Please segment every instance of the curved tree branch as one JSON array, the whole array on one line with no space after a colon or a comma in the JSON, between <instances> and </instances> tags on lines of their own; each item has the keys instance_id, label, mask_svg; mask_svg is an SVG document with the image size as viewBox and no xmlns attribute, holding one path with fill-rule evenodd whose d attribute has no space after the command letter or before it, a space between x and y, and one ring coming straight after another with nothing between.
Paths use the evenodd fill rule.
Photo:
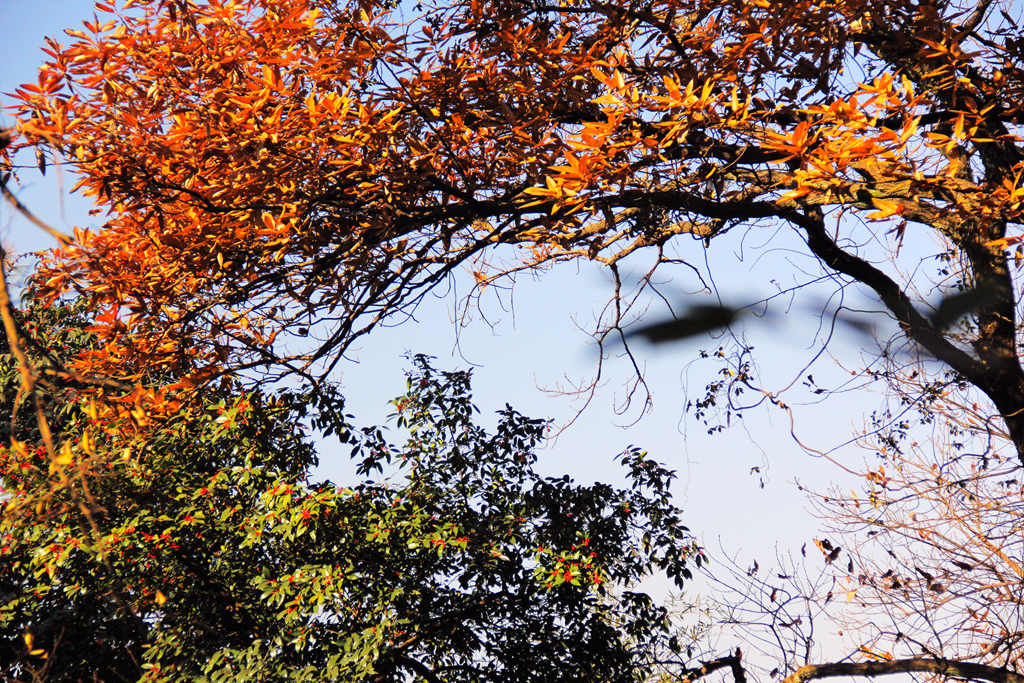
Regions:
<instances>
[{"instance_id":1,"label":"curved tree branch","mask_svg":"<svg viewBox=\"0 0 1024 683\"><path fill-rule=\"evenodd\" d=\"M804 683L813 679L844 676L864 676L871 677L901 673L924 672L962 679L991 681L993 683L1024 683L1024 676L1006 669L977 663L924 658L909 658L899 660L864 662L838 662L804 666L785 679L782 683Z\"/></svg>"},{"instance_id":2,"label":"curved tree branch","mask_svg":"<svg viewBox=\"0 0 1024 683\"><path fill-rule=\"evenodd\" d=\"M1015 377L1011 377L983 359L977 359L953 344L923 315L918 311L898 283L883 272L866 261L844 250L828 235L819 209L806 214L796 211L783 212L782 216L804 230L810 250L830 268L868 286L875 291L909 337L936 358L946 363L954 370L980 389L993 401L1006 423L1019 457L1024 465L1024 395L1021 388L1019 365Z\"/></svg>"},{"instance_id":3,"label":"curved tree branch","mask_svg":"<svg viewBox=\"0 0 1024 683\"><path fill-rule=\"evenodd\" d=\"M741 663L742 655L741 649L737 648L734 654L726 656L701 664L701 666L682 671L679 679L684 683L690 683L714 672L727 667L731 668L734 680L734 683L747 683L746 675Z\"/></svg>"}]
</instances>

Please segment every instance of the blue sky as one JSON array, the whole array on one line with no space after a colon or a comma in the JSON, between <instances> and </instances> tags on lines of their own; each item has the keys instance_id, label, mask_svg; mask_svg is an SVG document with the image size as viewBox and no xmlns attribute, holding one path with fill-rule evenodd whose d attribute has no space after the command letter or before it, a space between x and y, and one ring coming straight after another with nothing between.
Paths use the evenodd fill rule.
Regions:
<instances>
[{"instance_id":1,"label":"blue sky","mask_svg":"<svg viewBox=\"0 0 1024 683\"><path fill-rule=\"evenodd\" d=\"M631 368L624 358L608 360L608 378L586 412L541 454L544 470L569 473L582 480L620 480L613 457L631 443L640 445L681 474L676 492L690 526L714 553L721 545L746 557L773 555L776 542L796 549L818 529L794 480L820 487L839 475L834 465L801 451L790 436L790 423L783 411L762 405L725 432L711 436L684 414L685 400L702 397L704 384L720 366L695 360L698 347L715 349L720 343L711 338L664 347L636 346L654 395L654 409L635 426L622 427L637 415L618 416L614 409ZM417 321L381 330L362 341L339 373L352 411L364 422L379 422L389 410L385 402L404 389L402 354L408 351L436 355L438 367L474 367L476 393L485 415L509 402L526 414L565 423L577 408L569 398L540 391L594 375L596 352L585 333L612 292L607 275L590 264L565 266L535 277L525 275L502 300L484 296L483 310L470 312L471 323L460 330L454 322L454 297L428 298L417 312ZM827 451L847 442L881 397L869 391L849 392L820 405L799 405L814 396L800 386L809 371L821 386L837 386L849 378L827 354L808 370L803 367L815 352L816 318L800 308L832 291L822 286L814 296L804 294L791 315L745 324L736 330L756 346L756 358L766 386L774 391L795 382L783 398L795 409L795 430L805 444ZM731 303L757 300L764 292L791 287L814 270L792 232L770 229L718 240L707 253L699 241L681 244L678 254L703 270L710 268L723 299ZM91 13L92 3L75 0L0 1L0 20L6 26L0 92L9 93L21 82L34 80L44 34L59 37L63 27L76 26ZM59 169L51 169L44 179L31 169L22 172L19 196L35 212L56 226L96 227L83 200L66 195L73 179ZM6 245L22 252L47 246L42 235L4 205L0 210L0 233ZM322 475L341 480L350 471L341 454L325 443ZM684 300L698 289L695 280L681 267L666 290ZM829 350L852 367L858 365L859 349L841 340ZM848 447L833 454L860 463L863 453ZM652 304L650 320L668 313ZM639 273L644 263L641 257L632 270Z\"/></svg>"}]
</instances>

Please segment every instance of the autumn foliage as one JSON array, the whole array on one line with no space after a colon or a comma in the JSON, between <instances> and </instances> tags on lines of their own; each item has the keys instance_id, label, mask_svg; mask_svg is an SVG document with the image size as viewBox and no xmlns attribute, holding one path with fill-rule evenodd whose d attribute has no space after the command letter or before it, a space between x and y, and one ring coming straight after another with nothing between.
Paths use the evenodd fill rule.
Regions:
<instances>
[{"instance_id":1,"label":"autumn foliage","mask_svg":"<svg viewBox=\"0 0 1024 683\"><path fill-rule=\"evenodd\" d=\"M412 8L306 0L196 3L176 0L105 6L64 44L51 39L38 81L18 90L21 138L69 161L81 176L78 188L97 200L102 230L80 232L49 260L42 289L51 296L78 288L100 307L105 352L88 361L111 375L130 357L165 365L178 376L289 361L294 370L319 359L330 364L352 339L383 319L408 311L429 288L467 266L482 284L504 272L556 260L589 259L612 265L639 249L662 253L671 239L709 240L739 225L782 222L803 233L809 249L827 268L871 286L916 342L983 387L1004 415L1024 391L1021 373L1009 366L1013 334L1006 248L1016 244L1024 194L1018 137L1024 84L1019 27L1000 3L946 4L853 1L589 3L465 2ZM862 219L901 236L909 223L927 226L964 253L968 270L995 293L980 313L986 336L975 343L979 361L965 355L919 313L900 284L843 246L841 217ZM312 333L318 341L298 351L283 340ZM983 364L998 369L999 381L983 377Z\"/></svg>"},{"instance_id":2,"label":"autumn foliage","mask_svg":"<svg viewBox=\"0 0 1024 683\"><path fill-rule=\"evenodd\" d=\"M118 439L147 442L199 396L181 390L232 391L243 382L292 375L318 387L357 337L411 313L423 296L469 271L476 293L505 276L570 260L607 265L614 278L613 304L594 332L598 342L679 335L678 324L626 334L631 302L618 267L635 254L648 255L645 288L655 268L695 262L729 233L792 230L815 278L862 286L910 344L908 365L884 355L884 370L870 371L899 390L942 401L951 425L986 443L978 461L939 445L933 454L891 448L867 469L867 499L834 497L830 514L854 524L879 524L876 540L895 556L922 552L932 564L890 573L866 552L852 594L871 594L894 623L870 637L890 658L787 671L798 681L847 673L929 672L935 675L1017 681L1019 542L983 545L995 533L1019 534L1019 488L995 484L986 463L1009 477L1024 460L1024 379L1018 346L1018 270L1024 259L1024 34L1019 3L997 0L652 0L641 2L482 0L410 3L318 0L127 0L118 6L97 2L95 16L62 41L50 39L38 80L17 90L17 133L3 152L8 161L29 147L74 169L77 190L96 200L97 227L66 236L41 264L31 295L50 304L79 296L90 344L44 363L45 342L30 328L5 321L9 342L37 358L17 393L72 388ZM924 232L939 252L906 270L899 261L905 240ZM725 326L737 312L718 305L710 321L686 321L685 334ZM51 439L41 418L39 439L50 461L75 460ZM906 501L943 512L930 522L903 515ZM719 383L709 395L752 380L742 371ZM895 662L891 653L913 639L912 657ZM683 664L680 677L689 682L708 673ZM11 468L37 453L13 448ZM739 653L715 664L742 672ZM822 544L830 567L841 553Z\"/></svg>"}]
</instances>

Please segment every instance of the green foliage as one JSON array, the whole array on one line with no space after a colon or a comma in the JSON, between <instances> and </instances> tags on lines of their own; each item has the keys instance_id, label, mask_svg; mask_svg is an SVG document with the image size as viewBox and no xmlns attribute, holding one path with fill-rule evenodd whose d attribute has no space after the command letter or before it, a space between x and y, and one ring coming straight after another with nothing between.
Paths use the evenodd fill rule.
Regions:
<instances>
[{"instance_id":1,"label":"green foliage","mask_svg":"<svg viewBox=\"0 0 1024 683\"><path fill-rule=\"evenodd\" d=\"M533 469L546 424L506 407L493 434L474 423L469 372L437 372L424 356L415 357L406 394L395 401L394 421L407 435L401 446L390 443L382 428L353 429L340 398L327 389L212 397L182 406L171 419L142 431L127 414L107 419L71 389L49 391L47 407L64 440L76 443L70 463L50 462L23 411L15 441L0 453L4 492L0 513L0 675L11 680L300 680L459 681L634 680L644 676L643 656L668 638L666 612L646 595L625 590L653 570L664 570L679 584L688 576L687 561L702 559L670 499L671 474L634 448L621 455L632 486L625 490L540 476ZM341 436L358 464L359 479L349 487L309 480L317 456L309 436L317 430ZM48 339L64 335L84 349L83 323L77 315L49 319ZM8 360L0 372L5 411L11 409L17 385Z\"/></svg>"}]
</instances>

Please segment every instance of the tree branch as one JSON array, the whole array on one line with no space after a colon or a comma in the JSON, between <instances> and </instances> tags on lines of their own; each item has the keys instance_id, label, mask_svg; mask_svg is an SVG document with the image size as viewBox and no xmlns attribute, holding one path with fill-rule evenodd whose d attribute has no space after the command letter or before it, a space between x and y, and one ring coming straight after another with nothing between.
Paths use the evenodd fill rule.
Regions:
<instances>
[{"instance_id":1,"label":"tree branch","mask_svg":"<svg viewBox=\"0 0 1024 683\"><path fill-rule=\"evenodd\" d=\"M930 353L985 390L988 376L983 365L968 354L951 343L917 310L901 287L885 273L864 260L843 250L827 233L819 211L816 215L808 215L795 211L785 212L784 217L804 229L809 247L814 254L835 271L849 276L874 290L900 323L909 337Z\"/></svg>"},{"instance_id":2,"label":"tree branch","mask_svg":"<svg viewBox=\"0 0 1024 683\"><path fill-rule=\"evenodd\" d=\"M1006 669L975 663L922 658L909 658L900 660L865 662L839 662L804 666L785 679L782 683L800 683L819 678L846 676L864 676L871 677L901 673L924 672L962 679L990 681L994 683L1024 683L1024 676Z\"/></svg>"},{"instance_id":3,"label":"tree branch","mask_svg":"<svg viewBox=\"0 0 1024 683\"><path fill-rule=\"evenodd\" d=\"M404 655L400 655L397 660L398 666L405 666L421 676L430 683L442 683L441 679L438 677L434 671L421 662Z\"/></svg>"},{"instance_id":4,"label":"tree branch","mask_svg":"<svg viewBox=\"0 0 1024 683\"><path fill-rule=\"evenodd\" d=\"M67 246L73 242L71 237L56 229L38 218L10 191L5 182L0 182L0 191L10 204L28 220L33 224L41 229L63 246Z\"/></svg>"},{"instance_id":5,"label":"tree branch","mask_svg":"<svg viewBox=\"0 0 1024 683\"><path fill-rule=\"evenodd\" d=\"M724 668L729 667L732 669L733 677L735 683L746 683L746 675L741 663L742 655L741 649L737 648L734 654L726 656L701 664L701 666L685 670L681 672L680 680L684 683L691 683L707 675Z\"/></svg>"},{"instance_id":6,"label":"tree branch","mask_svg":"<svg viewBox=\"0 0 1024 683\"><path fill-rule=\"evenodd\" d=\"M845 251L827 234L820 209L806 214L798 211L785 211L781 216L804 229L810 250L832 269L849 276L873 289L900 324L907 336L984 392L993 402L1006 423L1020 460L1024 464L1024 399L1017 376L1021 369L1011 376L982 359L976 359L953 344L918 311L898 283L866 261Z\"/></svg>"}]
</instances>

